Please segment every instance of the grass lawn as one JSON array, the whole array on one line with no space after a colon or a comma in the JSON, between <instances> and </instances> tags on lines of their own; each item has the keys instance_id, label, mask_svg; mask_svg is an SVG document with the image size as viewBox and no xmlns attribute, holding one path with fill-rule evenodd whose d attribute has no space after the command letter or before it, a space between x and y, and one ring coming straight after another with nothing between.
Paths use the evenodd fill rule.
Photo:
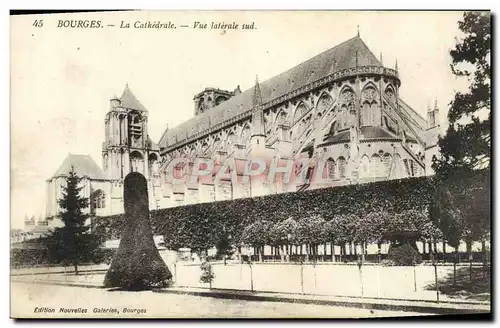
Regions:
<instances>
[{"instance_id":1,"label":"grass lawn","mask_svg":"<svg viewBox=\"0 0 500 328\"><path fill-rule=\"evenodd\" d=\"M455 298L483 301L490 301L491 290L490 283L490 275L491 277L490 267L488 266L485 272L482 267L473 267L471 272L469 267L457 267L455 281L454 278L453 272L450 273L445 277L438 280L439 288L440 293ZM435 282L426 286L425 289L430 290L436 290Z\"/></svg>"}]
</instances>

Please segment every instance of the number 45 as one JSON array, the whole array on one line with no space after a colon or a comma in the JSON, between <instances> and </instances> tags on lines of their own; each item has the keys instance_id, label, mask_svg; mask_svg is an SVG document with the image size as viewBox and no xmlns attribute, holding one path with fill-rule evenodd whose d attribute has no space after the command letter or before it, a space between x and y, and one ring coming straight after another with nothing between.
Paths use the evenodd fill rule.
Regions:
<instances>
[{"instance_id":1,"label":"number 45","mask_svg":"<svg viewBox=\"0 0 500 328\"><path fill-rule=\"evenodd\" d=\"M35 20L33 24L34 27L43 27L43 20Z\"/></svg>"}]
</instances>

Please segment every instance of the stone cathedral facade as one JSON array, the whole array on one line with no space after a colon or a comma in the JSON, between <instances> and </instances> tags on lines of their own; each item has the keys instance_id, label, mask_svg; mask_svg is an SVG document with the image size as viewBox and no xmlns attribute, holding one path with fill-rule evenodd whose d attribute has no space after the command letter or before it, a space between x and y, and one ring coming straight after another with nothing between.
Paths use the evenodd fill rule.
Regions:
<instances>
[{"instance_id":1,"label":"stone cathedral facade","mask_svg":"<svg viewBox=\"0 0 500 328\"><path fill-rule=\"evenodd\" d=\"M436 154L439 129L437 104L427 109L428 117L424 118L399 97L400 81L397 64L392 68L386 67L368 48L358 35L266 81L258 82L250 89L242 92L239 87L232 91L208 88L194 96L194 117L176 127L166 130L156 145L147 134L148 113L127 86L120 98L112 97L105 119L105 139L102 150L102 170L95 164L77 165L86 176L86 195L90 197L92 205L89 211L97 215L107 215L123 212L123 179L131 170L143 173L149 181L150 205L152 209L286 192L297 192L310 189L420 176L431 174L432 156ZM231 159L238 163L255 157L263 157L277 162L291 160L310 164L293 166L294 174L310 177L321 162L322 175L328 178L328 183L315 184L314 179L298 180L288 183L277 183L251 179L246 183L235 183L230 179L215 181L192 175L196 159L213 160L217 165ZM68 160L47 183L49 196L47 216L56 214L55 196L59 185L72 160ZM173 166L173 174L186 178L186 183L172 183L172 163L180 158L185 159L181 164ZM239 165L236 174L241 177L243 171Z\"/></svg>"},{"instance_id":2,"label":"stone cathedral facade","mask_svg":"<svg viewBox=\"0 0 500 328\"><path fill-rule=\"evenodd\" d=\"M257 82L253 88L241 93L209 89L195 97L195 117L182 124L166 131L159 142L162 164L159 171L163 173L174 158L209 158L222 161L228 158L242 160L256 156L263 156L277 161L285 159L310 159L310 165L296 168L295 174L311 175L300 170L315 170L320 158L324 164L323 173L331 179L329 184L304 183L300 180L289 185L270 182L266 185L236 184L230 182L215 184L206 183L173 185L168 180L168 172L162 176L163 207L264 195L274 193L299 191L315 188L420 176L431 173L432 156L437 149L438 122L439 108L428 109L428 120L422 117L399 97L400 80L397 65L394 69L386 67L371 52L360 37L357 36L306 61L262 83ZM182 167L182 174L189 176L193 167L191 163Z\"/></svg>"}]
</instances>

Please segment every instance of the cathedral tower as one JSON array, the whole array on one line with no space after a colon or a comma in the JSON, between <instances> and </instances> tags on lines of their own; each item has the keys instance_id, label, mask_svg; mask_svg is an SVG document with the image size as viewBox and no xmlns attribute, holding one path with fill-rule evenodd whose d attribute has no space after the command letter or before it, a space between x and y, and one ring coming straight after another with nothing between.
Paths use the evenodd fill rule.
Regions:
<instances>
[{"instance_id":1,"label":"cathedral tower","mask_svg":"<svg viewBox=\"0 0 500 328\"><path fill-rule=\"evenodd\" d=\"M217 106L221 103L226 101L232 97L242 92L240 91L239 86L233 91L222 90L217 88L207 88L203 91L194 96L195 111L195 115L200 115L212 108Z\"/></svg>"},{"instance_id":2,"label":"cathedral tower","mask_svg":"<svg viewBox=\"0 0 500 328\"><path fill-rule=\"evenodd\" d=\"M127 84L120 98L115 96L110 101L110 107L105 119L105 139L102 152L103 160L103 168L107 177L112 180L122 180L129 172L141 172L148 180L156 174L159 161L159 149L157 145L152 142L148 135L147 127L148 117L148 112L144 106L140 103L132 92Z\"/></svg>"},{"instance_id":3,"label":"cathedral tower","mask_svg":"<svg viewBox=\"0 0 500 328\"><path fill-rule=\"evenodd\" d=\"M429 129L439 126L439 109L437 104L437 100L435 100L434 105L434 109L431 109L429 104L428 106L428 114L427 112L428 118L428 127Z\"/></svg>"}]
</instances>

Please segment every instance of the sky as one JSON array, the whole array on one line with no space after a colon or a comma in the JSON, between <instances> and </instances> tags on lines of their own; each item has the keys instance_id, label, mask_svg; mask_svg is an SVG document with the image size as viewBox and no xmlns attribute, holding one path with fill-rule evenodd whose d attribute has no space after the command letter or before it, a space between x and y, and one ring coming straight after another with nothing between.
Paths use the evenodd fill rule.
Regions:
<instances>
[{"instance_id":1,"label":"sky","mask_svg":"<svg viewBox=\"0 0 500 328\"><path fill-rule=\"evenodd\" d=\"M454 48L455 37L460 36L457 23L462 17L462 12L334 12L330 11L244 12L183 12L153 11L147 12L69 14L11 17L11 228L21 228L25 216L45 216L45 181L53 175L68 154L90 154L101 168L101 145L104 139L104 118L109 106L109 99L115 94L120 96L127 82L138 99L149 111L149 135L157 143L166 127L173 127L194 116L193 96L209 86L233 91L239 85L243 91L253 86L257 74L261 82L355 36L358 30L362 39L378 58L382 52L384 66L393 68L397 59L401 82L400 97L425 118L427 106L437 100L443 132L446 125L447 106L457 90L465 90L468 82L451 74L449 50ZM121 20L133 24L137 21L159 21L192 26L196 22L255 23L255 30L197 30L190 28L166 30L146 29L120 29ZM93 29L73 28L56 28L59 20L101 20L106 27ZM33 19L43 19L43 27L33 27Z\"/></svg>"}]
</instances>

